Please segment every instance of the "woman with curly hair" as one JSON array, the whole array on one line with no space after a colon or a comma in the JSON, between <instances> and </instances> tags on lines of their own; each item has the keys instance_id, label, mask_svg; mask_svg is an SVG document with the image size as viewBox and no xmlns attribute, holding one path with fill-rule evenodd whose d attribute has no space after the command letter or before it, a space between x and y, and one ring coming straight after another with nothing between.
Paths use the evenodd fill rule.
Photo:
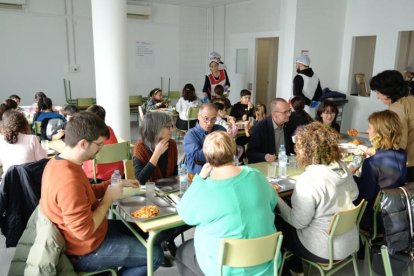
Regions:
<instances>
[{"instance_id":1,"label":"woman with curly hair","mask_svg":"<svg viewBox=\"0 0 414 276\"><path fill-rule=\"evenodd\" d=\"M300 256L313 261L324 263L328 262L328 237L327 233L332 217L336 212L354 207L352 201L358 196L358 189L351 173L347 168L345 164L340 161L340 154L338 146L339 134L332 128L319 122L314 122L297 130L295 149L298 165L306 169L297 180L291 199L292 208L280 198L278 204L281 218L275 219L277 229L282 230L284 237L284 247L295 255L287 261L288 268L297 273L303 273ZM334 238L334 245L333 260L341 260L359 248L358 231L356 227L354 229Z\"/></svg>"},{"instance_id":2,"label":"woman with curly hair","mask_svg":"<svg viewBox=\"0 0 414 276\"><path fill-rule=\"evenodd\" d=\"M386 109L385 111L375 112L370 115L368 119L368 133L371 143L375 150L375 154L369 158L365 159L362 165L361 174L359 177L354 177L359 189L359 195L354 204L358 204L363 199L367 200L368 204L361 221L360 227L365 230L370 230L372 225L373 205L376 197L380 189L389 188L396 188L404 185L407 171L406 165L407 157L406 152L398 146L400 142L402 129L398 115L394 112Z\"/></svg>"},{"instance_id":3,"label":"woman with curly hair","mask_svg":"<svg viewBox=\"0 0 414 276\"><path fill-rule=\"evenodd\" d=\"M414 181L414 101L414 96L409 95L409 88L402 75L399 71L393 70L387 70L378 74L371 79L370 84L371 89L375 91L379 100L389 107L389 110L394 111L398 116L401 122L401 126L402 132L399 147L406 150L407 154L407 171L406 182L410 182Z\"/></svg>"},{"instance_id":4,"label":"woman with curly hair","mask_svg":"<svg viewBox=\"0 0 414 276\"><path fill-rule=\"evenodd\" d=\"M29 135L30 131L29 126L24 114L16 110L9 110L4 113L0 128L0 153L1 151L0 161L3 165L3 176L7 172L8 168L14 165L19 165L25 163L37 161L47 157L47 153L41 146L38 139L35 135Z\"/></svg>"}]
</instances>

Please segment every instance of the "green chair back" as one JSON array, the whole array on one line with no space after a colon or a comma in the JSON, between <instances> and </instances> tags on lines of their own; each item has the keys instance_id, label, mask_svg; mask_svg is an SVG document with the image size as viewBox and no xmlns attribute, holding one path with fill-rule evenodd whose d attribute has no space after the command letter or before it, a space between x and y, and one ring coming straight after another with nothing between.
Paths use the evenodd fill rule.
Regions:
<instances>
[{"instance_id":1,"label":"green chair back","mask_svg":"<svg viewBox=\"0 0 414 276\"><path fill-rule=\"evenodd\" d=\"M168 94L168 98L170 99L174 99L178 100L181 96L181 92L179 91L169 91Z\"/></svg>"},{"instance_id":2,"label":"green chair back","mask_svg":"<svg viewBox=\"0 0 414 276\"><path fill-rule=\"evenodd\" d=\"M80 110L84 110L87 109L87 108L95 103L95 99L91 98L79 98L75 99L77 100L77 105Z\"/></svg>"},{"instance_id":3,"label":"green chair back","mask_svg":"<svg viewBox=\"0 0 414 276\"><path fill-rule=\"evenodd\" d=\"M263 237L248 239L238 239L226 238L221 240L219 251L219 268L218 275L222 276L223 270L223 266L238 267L248 267L258 265L273 260L274 264L274 275L278 275L278 271L277 267L283 236L281 232L277 232Z\"/></svg>"},{"instance_id":4,"label":"green chair back","mask_svg":"<svg viewBox=\"0 0 414 276\"><path fill-rule=\"evenodd\" d=\"M393 274L390 260L387 248L385 245L382 245L381 248L381 254L383 262L385 274L387 276L393 276Z\"/></svg>"},{"instance_id":5,"label":"green chair back","mask_svg":"<svg viewBox=\"0 0 414 276\"><path fill-rule=\"evenodd\" d=\"M41 136L41 123L43 122L39 121L35 121L34 123L34 127L35 135L40 136Z\"/></svg>"},{"instance_id":6,"label":"green chair back","mask_svg":"<svg viewBox=\"0 0 414 276\"><path fill-rule=\"evenodd\" d=\"M336 272L342 268L349 263L352 262L354 267L354 271L355 275L359 275L356 259L356 255L357 251L352 253L351 255L346 258L342 260L334 260L333 251L334 253L334 248L333 243L334 237L345 233L351 230L356 227L358 228L363 213L365 209L367 204L365 200L362 200L359 205L353 208L346 210L338 212L334 215L328 230L329 237L328 238L328 250L329 254L328 258L329 262L327 263L317 263L303 258L302 260L309 264L309 268L308 275L310 275L310 270L312 266L317 267L321 275L330 275Z\"/></svg>"},{"instance_id":7,"label":"green chair back","mask_svg":"<svg viewBox=\"0 0 414 276\"><path fill-rule=\"evenodd\" d=\"M99 164L103 164L112 163L116 162L130 159L130 146L128 141L124 141L116 144L105 144L98 153L93 160L94 181L95 180L96 182L96 165Z\"/></svg>"},{"instance_id":8,"label":"green chair back","mask_svg":"<svg viewBox=\"0 0 414 276\"><path fill-rule=\"evenodd\" d=\"M199 108L200 107L190 107L188 111L188 129L190 129L190 120L194 120L198 118Z\"/></svg>"},{"instance_id":9,"label":"green chair back","mask_svg":"<svg viewBox=\"0 0 414 276\"><path fill-rule=\"evenodd\" d=\"M136 105L142 105L143 103L143 99L142 95L132 95L134 96L129 96L129 102L130 106L131 104Z\"/></svg>"}]
</instances>

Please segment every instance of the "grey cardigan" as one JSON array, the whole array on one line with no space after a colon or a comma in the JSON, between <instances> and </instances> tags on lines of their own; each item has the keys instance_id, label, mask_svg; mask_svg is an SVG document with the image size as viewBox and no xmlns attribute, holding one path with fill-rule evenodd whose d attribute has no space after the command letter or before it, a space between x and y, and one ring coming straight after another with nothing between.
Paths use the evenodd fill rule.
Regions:
<instances>
[{"instance_id":1,"label":"grey cardigan","mask_svg":"<svg viewBox=\"0 0 414 276\"><path fill-rule=\"evenodd\" d=\"M351 173L341 161L333 166L317 165L311 165L306 168L304 173L298 179L291 200L292 207L289 207L281 198L278 204L282 218L291 225L296 228L299 239L306 249L314 254L322 258L328 259L328 231L331 220L333 216L336 212L354 207L352 201L358 196L358 188L354 181ZM348 256L359 247L358 231L356 227L351 231L343 234L334 238L334 259L339 260Z\"/></svg>"}]
</instances>

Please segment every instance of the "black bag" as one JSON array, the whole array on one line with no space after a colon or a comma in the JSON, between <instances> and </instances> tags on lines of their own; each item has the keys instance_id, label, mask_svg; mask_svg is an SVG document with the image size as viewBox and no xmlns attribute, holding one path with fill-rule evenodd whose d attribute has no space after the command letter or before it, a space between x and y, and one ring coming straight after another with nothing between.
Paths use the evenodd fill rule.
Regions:
<instances>
[{"instance_id":1,"label":"black bag","mask_svg":"<svg viewBox=\"0 0 414 276\"><path fill-rule=\"evenodd\" d=\"M381 200L381 220L383 224L384 243L388 248L390 262L393 275L402 275L408 268L412 260L411 255L413 248L414 226L413 227L414 187L411 183L406 186L392 189L385 189L381 191L382 195ZM375 272L380 275L385 275L384 267L381 252L381 244L372 244L372 267ZM409 231L402 231L405 229Z\"/></svg>"},{"instance_id":2,"label":"black bag","mask_svg":"<svg viewBox=\"0 0 414 276\"><path fill-rule=\"evenodd\" d=\"M405 252L396 252L393 254L389 254L390 264L391 262L391 267L393 275L402 275L406 272L411 261L410 255ZM373 245L371 254L372 258L372 270L379 275L386 275L385 272L381 252L381 244L377 245Z\"/></svg>"}]
</instances>

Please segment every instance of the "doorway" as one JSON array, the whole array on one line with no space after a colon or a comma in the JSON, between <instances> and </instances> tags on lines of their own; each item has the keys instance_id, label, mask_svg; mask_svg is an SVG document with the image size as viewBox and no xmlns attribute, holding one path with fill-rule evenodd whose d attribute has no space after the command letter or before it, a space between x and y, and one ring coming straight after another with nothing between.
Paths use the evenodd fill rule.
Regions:
<instances>
[{"instance_id":1,"label":"doorway","mask_svg":"<svg viewBox=\"0 0 414 276\"><path fill-rule=\"evenodd\" d=\"M279 38L277 37L270 37L266 38L256 38L256 84L255 90L256 98L256 103L262 103L266 104L269 115L269 105L271 100L276 97L277 71L278 58Z\"/></svg>"}]
</instances>

